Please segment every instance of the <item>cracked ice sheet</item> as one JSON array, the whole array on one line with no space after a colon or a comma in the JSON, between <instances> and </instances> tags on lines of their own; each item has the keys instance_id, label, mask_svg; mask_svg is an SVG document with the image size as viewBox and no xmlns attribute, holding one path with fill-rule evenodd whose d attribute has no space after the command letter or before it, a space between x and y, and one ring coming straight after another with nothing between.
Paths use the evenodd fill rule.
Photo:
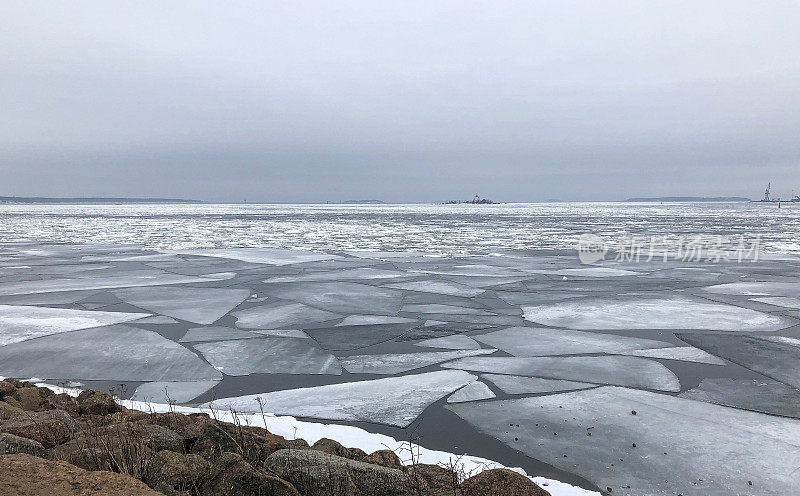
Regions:
<instances>
[{"instance_id":1,"label":"cracked ice sheet","mask_svg":"<svg viewBox=\"0 0 800 496\"><path fill-rule=\"evenodd\" d=\"M675 392L680 391L680 382L673 372L657 361L637 357L617 356L598 356L596 357L469 357L442 364L443 368L460 369L490 373L530 376L633 387Z\"/></svg>"},{"instance_id":2,"label":"cracked ice sheet","mask_svg":"<svg viewBox=\"0 0 800 496\"><path fill-rule=\"evenodd\" d=\"M495 398L496 396L487 385L479 381L475 381L465 386L457 391L447 398L447 403L458 403L476 401Z\"/></svg>"},{"instance_id":3,"label":"cracked ice sheet","mask_svg":"<svg viewBox=\"0 0 800 496\"><path fill-rule=\"evenodd\" d=\"M335 255L298 250L262 248L226 248L224 249L205 249L175 250L171 253L238 260L250 263L266 264L273 265L286 265L307 262L339 259L343 257Z\"/></svg>"},{"instance_id":4,"label":"cracked ice sheet","mask_svg":"<svg viewBox=\"0 0 800 496\"><path fill-rule=\"evenodd\" d=\"M497 315L482 309L441 304L409 304L402 307L402 312L408 312L424 314L459 315Z\"/></svg>"},{"instance_id":5,"label":"cracked ice sheet","mask_svg":"<svg viewBox=\"0 0 800 496\"><path fill-rule=\"evenodd\" d=\"M228 327L220 326L207 326L188 329L184 336L179 339L178 342L196 342L215 341L245 339L258 338L263 336L256 333Z\"/></svg>"},{"instance_id":6,"label":"cracked ice sheet","mask_svg":"<svg viewBox=\"0 0 800 496\"><path fill-rule=\"evenodd\" d=\"M144 287L217 281L231 278L236 275L232 273L209 274L204 277L184 276L172 274L159 270L132 271L114 276L85 277L70 279L56 279L27 281L7 283L0 283L0 295L15 295L87 290L110 289L128 287Z\"/></svg>"},{"instance_id":7,"label":"cracked ice sheet","mask_svg":"<svg viewBox=\"0 0 800 496\"><path fill-rule=\"evenodd\" d=\"M408 332L415 324L388 324L370 325L340 326L306 329L306 333L319 343L323 348L333 350L352 350L392 340Z\"/></svg>"},{"instance_id":8,"label":"cracked ice sheet","mask_svg":"<svg viewBox=\"0 0 800 496\"><path fill-rule=\"evenodd\" d=\"M217 369L230 376L241 376L256 373L279 374L341 375L342 369L336 357L313 345L313 341L303 338L263 337L263 338L214 342L195 345L195 349L202 353L203 357Z\"/></svg>"},{"instance_id":9,"label":"cracked ice sheet","mask_svg":"<svg viewBox=\"0 0 800 496\"><path fill-rule=\"evenodd\" d=\"M796 282L740 282L738 283L726 283L703 288L706 291L717 294L736 295L759 296L785 296L800 297L800 285Z\"/></svg>"},{"instance_id":10,"label":"cracked ice sheet","mask_svg":"<svg viewBox=\"0 0 800 496\"><path fill-rule=\"evenodd\" d=\"M475 340L506 352L517 357L598 353L616 353L644 348L658 348L674 346L667 342L608 334L560 329L524 327L513 327L473 337Z\"/></svg>"},{"instance_id":11,"label":"cracked ice sheet","mask_svg":"<svg viewBox=\"0 0 800 496\"><path fill-rule=\"evenodd\" d=\"M759 373L800 389L800 368L798 364L800 357L800 340L791 338L776 336L735 335L725 334L698 334L683 333L675 335L680 339L694 346Z\"/></svg>"},{"instance_id":12,"label":"cracked ice sheet","mask_svg":"<svg viewBox=\"0 0 800 496\"><path fill-rule=\"evenodd\" d=\"M532 457L573 473L579 473L600 487L611 487L614 494L648 495L701 494L705 496L728 496L736 494L757 494L767 496L783 496L796 493L800 460L800 421L782 418L649 392L617 387L603 387L594 389L536 397L445 406L479 430ZM587 437L587 426L592 427L592 435ZM512 423L521 427L508 428Z\"/></svg>"},{"instance_id":13,"label":"cracked ice sheet","mask_svg":"<svg viewBox=\"0 0 800 496\"><path fill-rule=\"evenodd\" d=\"M135 401L142 401L162 404L185 403L205 393L221 382L219 381L187 381L183 382L151 382L140 385L135 391L130 400Z\"/></svg>"},{"instance_id":14,"label":"cracked ice sheet","mask_svg":"<svg viewBox=\"0 0 800 496\"><path fill-rule=\"evenodd\" d=\"M130 313L91 311L57 308L24 306L0 305L0 346L7 345L39 337L83 329L110 325L134 320L150 316L145 313Z\"/></svg>"},{"instance_id":15,"label":"cracked ice sheet","mask_svg":"<svg viewBox=\"0 0 800 496\"><path fill-rule=\"evenodd\" d=\"M395 354L353 355L339 359L343 367L350 373L389 375L400 373L459 358L490 354L497 350L491 349L485 350L464 350L440 352L423 352L417 353Z\"/></svg>"},{"instance_id":16,"label":"cracked ice sheet","mask_svg":"<svg viewBox=\"0 0 800 496\"><path fill-rule=\"evenodd\" d=\"M236 326L241 328L252 329L273 329L298 327L332 320L343 317L338 314L310 307L300 303L280 302L250 308L231 313L237 319Z\"/></svg>"},{"instance_id":17,"label":"cracked ice sheet","mask_svg":"<svg viewBox=\"0 0 800 496\"><path fill-rule=\"evenodd\" d=\"M301 282L306 281L310 282L333 281L359 280L382 279L395 279L401 277L405 277L407 274L398 271L372 268L356 268L352 269L314 272L297 275L283 276L277 276L263 281L268 283L289 282Z\"/></svg>"},{"instance_id":18,"label":"cracked ice sheet","mask_svg":"<svg viewBox=\"0 0 800 496\"><path fill-rule=\"evenodd\" d=\"M786 297L781 296L777 297L770 297L750 298L751 302L752 301L793 309L800 309L800 298L796 297Z\"/></svg>"},{"instance_id":19,"label":"cracked ice sheet","mask_svg":"<svg viewBox=\"0 0 800 496\"><path fill-rule=\"evenodd\" d=\"M377 287L364 284L347 282L311 282L309 283L282 283L268 284L262 292L282 299L295 301L316 308L331 312L336 312L346 314L363 314L396 315L402 306L403 291Z\"/></svg>"},{"instance_id":20,"label":"cracked ice sheet","mask_svg":"<svg viewBox=\"0 0 800 496\"><path fill-rule=\"evenodd\" d=\"M676 347L652 349L643 349L618 352L613 352L616 354L652 358L676 360L717 365L724 365L728 362L695 347L683 346L681 347Z\"/></svg>"},{"instance_id":21,"label":"cracked ice sheet","mask_svg":"<svg viewBox=\"0 0 800 496\"><path fill-rule=\"evenodd\" d=\"M480 349L480 344L471 337L457 334L455 335L429 339L415 343L416 346L434 348L461 350L471 350Z\"/></svg>"},{"instance_id":22,"label":"cracked ice sheet","mask_svg":"<svg viewBox=\"0 0 800 496\"><path fill-rule=\"evenodd\" d=\"M151 312L199 324L211 324L222 317L249 297L252 292L248 289L200 288L182 286L178 287L142 288L136 288L113 291L113 294L123 301L134 306L145 309Z\"/></svg>"},{"instance_id":23,"label":"cracked ice sheet","mask_svg":"<svg viewBox=\"0 0 800 496\"><path fill-rule=\"evenodd\" d=\"M706 378L702 380L699 386L680 394L680 397L775 415L789 417L800 418L800 390L774 380L765 378L761 379Z\"/></svg>"},{"instance_id":24,"label":"cracked ice sheet","mask_svg":"<svg viewBox=\"0 0 800 496\"><path fill-rule=\"evenodd\" d=\"M472 297L486 292L482 289L478 289L468 286L452 282L441 280L424 280L422 281L414 281L410 282L396 283L385 285L385 287L413 291L464 297Z\"/></svg>"},{"instance_id":25,"label":"cracked ice sheet","mask_svg":"<svg viewBox=\"0 0 800 496\"><path fill-rule=\"evenodd\" d=\"M477 379L474 375L461 371L449 370L355 382L351 382L228 398L214 401L207 405L221 409L255 413L260 411L256 398L260 398L265 410L273 413L332 420L386 424L404 428L411 424L428 406L445 396Z\"/></svg>"},{"instance_id":26,"label":"cracked ice sheet","mask_svg":"<svg viewBox=\"0 0 800 496\"><path fill-rule=\"evenodd\" d=\"M570 268L553 271L540 271L544 273L567 276L587 277L600 278L611 277L632 276L641 275L642 273L623 269L604 267L586 267L582 268ZM535 273L539 271L531 271Z\"/></svg>"},{"instance_id":27,"label":"cracked ice sheet","mask_svg":"<svg viewBox=\"0 0 800 496\"><path fill-rule=\"evenodd\" d=\"M788 321L780 317L731 305L704 303L684 298L646 299L638 300L586 299L578 301L567 301L552 305L533 306L523 307L524 319L548 326L587 330L668 329L691 329L751 332L756 331L773 331L789 326Z\"/></svg>"},{"instance_id":28,"label":"cracked ice sheet","mask_svg":"<svg viewBox=\"0 0 800 496\"><path fill-rule=\"evenodd\" d=\"M565 380L547 379L532 377L517 376L497 374L484 374L480 377L493 383L504 392L508 394L532 394L547 393L592 388L597 386L595 384Z\"/></svg>"},{"instance_id":29,"label":"cracked ice sheet","mask_svg":"<svg viewBox=\"0 0 800 496\"><path fill-rule=\"evenodd\" d=\"M338 324L336 326L374 325L381 324L397 324L418 322L414 319L376 315L349 315Z\"/></svg>"},{"instance_id":30,"label":"cracked ice sheet","mask_svg":"<svg viewBox=\"0 0 800 496\"><path fill-rule=\"evenodd\" d=\"M121 325L110 326L62 333L0 347L0 374L15 377L41 377L47 379L64 379L126 381L173 381L216 380L221 379L221 374L186 348L153 332Z\"/></svg>"}]
</instances>

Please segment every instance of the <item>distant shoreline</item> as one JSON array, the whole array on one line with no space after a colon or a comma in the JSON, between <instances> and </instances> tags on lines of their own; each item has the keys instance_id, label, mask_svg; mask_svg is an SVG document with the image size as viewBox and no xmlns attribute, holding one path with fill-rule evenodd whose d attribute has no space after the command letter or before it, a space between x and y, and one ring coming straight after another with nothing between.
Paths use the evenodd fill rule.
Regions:
<instances>
[{"instance_id":1,"label":"distant shoreline","mask_svg":"<svg viewBox=\"0 0 800 496\"><path fill-rule=\"evenodd\" d=\"M623 200L626 202L747 202L752 201L748 198L742 197L654 197L650 198L642 197L636 197Z\"/></svg>"},{"instance_id":2,"label":"distant shoreline","mask_svg":"<svg viewBox=\"0 0 800 496\"><path fill-rule=\"evenodd\" d=\"M50 197L26 197L0 196L0 204L112 204L149 203L166 204L170 203L191 204L201 204L205 202L198 200L177 199L155 198L133 198L95 197L76 197L72 198Z\"/></svg>"}]
</instances>

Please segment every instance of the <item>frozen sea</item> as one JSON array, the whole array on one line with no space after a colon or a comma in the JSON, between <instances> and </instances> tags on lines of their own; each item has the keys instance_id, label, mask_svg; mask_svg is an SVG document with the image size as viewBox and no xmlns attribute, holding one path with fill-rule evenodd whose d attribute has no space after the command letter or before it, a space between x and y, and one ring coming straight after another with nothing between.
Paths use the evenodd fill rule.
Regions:
<instances>
[{"instance_id":1,"label":"frozen sea","mask_svg":"<svg viewBox=\"0 0 800 496\"><path fill-rule=\"evenodd\" d=\"M427 448L481 456L543 476L615 495L786 495L800 487L800 244L800 207L737 203L667 204L609 203L554 203L491 205L0 205L0 375L111 388L135 400L257 412L261 409L314 421L352 425L399 439L412 437ZM607 248L592 265L581 264L576 247L581 235L594 234ZM635 257L630 247L650 243Z\"/></svg>"}]
</instances>

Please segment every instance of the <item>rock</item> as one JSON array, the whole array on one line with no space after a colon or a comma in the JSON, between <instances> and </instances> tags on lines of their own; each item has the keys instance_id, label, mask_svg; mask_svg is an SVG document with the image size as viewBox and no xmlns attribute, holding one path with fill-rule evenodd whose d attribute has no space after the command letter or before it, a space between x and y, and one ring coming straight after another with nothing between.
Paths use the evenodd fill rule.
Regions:
<instances>
[{"instance_id":1,"label":"rock","mask_svg":"<svg viewBox=\"0 0 800 496\"><path fill-rule=\"evenodd\" d=\"M102 471L90 472L63 462L48 460L25 454L0 455L0 494L7 496L103 496L115 495L124 496L162 496L141 482L126 475Z\"/></svg>"},{"instance_id":2,"label":"rock","mask_svg":"<svg viewBox=\"0 0 800 496\"><path fill-rule=\"evenodd\" d=\"M310 446L306 440L298 438L299 439L295 439L287 440L287 444L290 449L310 449Z\"/></svg>"},{"instance_id":3,"label":"rock","mask_svg":"<svg viewBox=\"0 0 800 496\"><path fill-rule=\"evenodd\" d=\"M0 433L0 455L3 455L19 453L24 453L39 457L43 457L46 456L46 450L42 444L34 440L21 437L8 433Z\"/></svg>"},{"instance_id":4,"label":"rock","mask_svg":"<svg viewBox=\"0 0 800 496\"><path fill-rule=\"evenodd\" d=\"M0 421L6 420L11 418L15 418L25 411L17 406L13 406L7 402L3 401L0 401ZM17 401L9 397L10 400Z\"/></svg>"},{"instance_id":5,"label":"rock","mask_svg":"<svg viewBox=\"0 0 800 496\"><path fill-rule=\"evenodd\" d=\"M20 388L25 387L25 383L14 378L4 378L2 382L8 383L15 387L16 388Z\"/></svg>"},{"instance_id":6,"label":"rock","mask_svg":"<svg viewBox=\"0 0 800 496\"><path fill-rule=\"evenodd\" d=\"M321 438L311 446L311 449L334 455L360 461L367 455L364 451L357 448L346 448L337 441L327 438Z\"/></svg>"},{"instance_id":7,"label":"rock","mask_svg":"<svg viewBox=\"0 0 800 496\"><path fill-rule=\"evenodd\" d=\"M167 428L153 424L140 424L127 422L127 423L113 424L99 428L93 435L114 440L122 440L131 439L140 442L155 452L165 450L180 452L184 452L184 438Z\"/></svg>"},{"instance_id":8,"label":"rock","mask_svg":"<svg viewBox=\"0 0 800 496\"><path fill-rule=\"evenodd\" d=\"M288 482L279 478L264 474L258 472L239 455L234 453L224 452L219 455L208 480L203 483L200 488L200 495L209 496L299 496L298 491Z\"/></svg>"},{"instance_id":9,"label":"rock","mask_svg":"<svg viewBox=\"0 0 800 496\"><path fill-rule=\"evenodd\" d=\"M416 464L412 466L405 467L408 478L411 480L414 487L427 486L432 493L436 494L455 494L454 488L458 485L458 477L453 471L438 465L430 464Z\"/></svg>"},{"instance_id":10,"label":"rock","mask_svg":"<svg viewBox=\"0 0 800 496\"><path fill-rule=\"evenodd\" d=\"M44 410L49 408L48 397L55 395L52 391L46 388L41 388L33 386L17 388L10 397L16 400L22 409L29 411L37 411Z\"/></svg>"},{"instance_id":11,"label":"rock","mask_svg":"<svg viewBox=\"0 0 800 496\"><path fill-rule=\"evenodd\" d=\"M192 447L191 452L202 456L209 460L213 461L223 452L240 453L248 463L257 464L277 450L288 448L288 444L284 438L270 433L263 429L240 427L230 424L219 422L201 422L200 427L200 432Z\"/></svg>"},{"instance_id":12,"label":"rock","mask_svg":"<svg viewBox=\"0 0 800 496\"><path fill-rule=\"evenodd\" d=\"M22 412L18 415L9 419L12 421L29 421L58 420L65 424L71 432L73 432L79 429L79 424L68 412L58 409L54 409L37 412Z\"/></svg>"},{"instance_id":13,"label":"rock","mask_svg":"<svg viewBox=\"0 0 800 496\"><path fill-rule=\"evenodd\" d=\"M79 395L76 400L79 406L79 410L81 414L100 415L107 415L115 412L120 411L120 407L116 403L111 395L102 391L84 390Z\"/></svg>"},{"instance_id":14,"label":"rock","mask_svg":"<svg viewBox=\"0 0 800 496\"><path fill-rule=\"evenodd\" d=\"M386 449L378 450L364 457L363 462L401 470L405 469L403 463L394 451Z\"/></svg>"},{"instance_id":15,"label":"rock","mask_svg":"<svg viewBox=\"0 0 800 496\"><path fill-rule=\"evenodd\" d=\"M403 471L362 462L330 454L317 450L286 450L275 451L264 463L266 467L281 478L290 481L303 496L327 496L331 494L346 496L412 496L418 494L415 488L409 484L409 479ZM424 490L421 494L428 494Z\"/></svg>"},{"instance_id":16,"label":"rock","mask_svg":"<svg viewBox=\"0 0 800 496\"><path fill-rule=\"evenodd\" d=\"M0 398L12 395L17 389L12 383L4 381L0 381Z\"/></svg>"},{"instance_id":17,"label":"rock","mask_svg":"<svg viewBox=\"0 0 800 496\"><path fill-rule=\"evenodd\" d=\"M541 488L528 478L510 470L506 469L490 469L469 478L462 483L461 488L464 496L478 496L491 495L516 496L550 496L550 493Z\"/></svg>"},{"instance_id":18,"label":"rock","mask_svg":"<svg viewBox=\"0 0 800 496\"><path fill-rule=\"evenodd\" d=\"M65 411L74 416L79 415L80 411L79 406L75 398L65 393L59 393L61 394L56 394L47 398L47 402L50 409L57 409Z\"/></svg>"},{"instance_id":19,"label":"rock","mask_svg":"<svg viewBox=\"0 0 800 496\"><path fill-rule=\"evenodd\" d=\"M46 448L53 448L70 440L70 430L64 423L58 420L40 420L38 421L10 421L4 422L0 428L1 431L39 442Z\"/></svg>"},{"instance_id":20,"label":"rock","mask_svg":"<svg viewBox=\"0 0 800 496\"><path fill-rule=\"evenodd\" d=\"M212 469L212 465L199 455L177 453L172 451L162 450L155 454L152 461L153 466L158 468L158 473L157 477L159 481L165 483L174 489L181 490L186 490L195 487L204 479L208 476Z\"/></svg>"}]
</instances>

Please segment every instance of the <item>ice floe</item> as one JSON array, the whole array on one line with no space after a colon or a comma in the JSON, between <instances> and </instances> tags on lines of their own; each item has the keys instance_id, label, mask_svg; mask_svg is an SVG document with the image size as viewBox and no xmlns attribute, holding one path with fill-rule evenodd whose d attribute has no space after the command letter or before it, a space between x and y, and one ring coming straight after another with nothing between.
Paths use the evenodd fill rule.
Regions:
<instances>
[{"instance_id":1,"label":"ice floe","mask_svg":"<svg viewBox=\"0 0 800 496\"><path fill-rule=\"evenodd\" d=\"M219 249L206 249L176 250L172 253L191 255L238 260L251 263L275 265L286 265L312 261L333 260L342 258L336 255L299 250L276 249L270 248L223 248Z\"/></svg>"},{"instance_id":2,"label":"ice floe","mask_svg":"<svg viewBox=\"0 0 800 496\"><path fill-rule=\"evenodd\" d=\"M452 282L441 280L424 280L422 281L413 281L400 283L396 283L385 285L385 287L421 292L464 297L472 297L484 293L484 290Z\"/></svg>"},{"instance_id":3,"label":"ice floe","mask_svg":"<svg viewBox=\"0 0 800 496\"><path fill-rule=\"evenodd\" d=\"M0 305L0 346L7 345L35 338L82 329L110 325L140 319L149 315L144 313L134 313L87 311L70 309L26 306Z\"/></svg>"},{"instance_id":4,"label":"ice floe","mask_svg":"<svg viewBox=\"0 0 800 496\"><path fill-rule=\"evenodd\" d=\"M469 336L457 334L454 335L436 338L428 339L414 343L418 346L424 347L445 349L466 350L480 349L480 344Z\"/></svg>"},{"instance_id":5,"label":"ice floe","mask_svg":"<svg viewBox=\"0 0 800 496\"><path fill-rule=\"evenodd\" d=\"M209 275L203 277L185 276L173 274L158 270L143 270L124 273L117 275L63 279L53 279L17 282L0 283L0 295L13 295L71 291L121 288L126 287L144 287L205 282L213 281L232 277L236 274L228 273Z\"/></svg>"},{"instance_id":6,"label":"ice floe","mask_svg":"<svg viewBox=\"0 0 800 496\"><path fill-rule=\"evenodd\" d=\"M518 376L498 374L484 374L480 377L491 382L504 392L508 394L533 394L557 392L597 387L596 384L581 382L533 377Z\"/></svg>"},{"instance_id":7,"label":"ice floe","mask_svg":"<svg viewBox=\"0 0 800 496\"><path fill-rule=\"evenodd\" d=\"M497 350L491 349L480 349L478 350L462 350L438 352L427 352L396 354L352 355L340 359L341 364L349 373L372 374L396 374L459 358L490 354Z\"/></svg>"},{"instance_id":8,"label":"ice floe","mask_svg":"<svg viewBox=\"0 0 800 496\"><path fill-rule=\"evenodd\" d=\"M506 352L515 356L538 356L595 353L615 353L643 348L668 347L673 345L667 342L607 334L572 330L528 327L513 327L482 335L472 336L475 340Z\"/></svg>"},{"instance_id":9,"label":"ice floe","mask_svg":"<svg viewBox=\"0 0 800 496\"><path fill-rule=\"evenodd\" d=\"M475 381L465 386L457 391L447 398L447 403L456 403L476 401L494 398L497 397L492 390L485 384L479 381Z\"/></svg>"},{"instance_id":10,"label":"ice floe","mask_svg":"<svg viewBox=\"0 0 800 496\"><path fill-rule=\"evenodd\" d=\"M402 291L349 282L309 282L307 283L277 283L267 285L263 292L282 299L295 301L316 308L331 312L350 314L396 315L402 305Z\"/></svg>"},{"instance_id":11,"label":"ice floe","mask_svg":"<svg viewBox=\"0 0 800 496\"><path fill-rule=\"evenodd\" d=\"M154 332L122 325L115 325L56 334L0 347L0 374L15 377L41 377L47 379L66 379L120 381L184 381L221 379L221 374L189 350L178 344L165 338Z\"/></svg>"},{"instance_id":12,"label":"ice floe","mask_svg":"<svg viewBox=\"0 0 800 496\"><path fill-rule=\"evenodd\" d=\"M182 342L198 342L213 341L247 339L263 337L257 333L228 327L218 326L205 326L201 327L191 328L177 341Z\"/></svg>"},{"instance_id":13,"label":"ice floe","mask_svg":"<svg viewBox=\"0 0 800 496\"><path fill-rule=\"evenodd\" d=\"M481 431L498 439L514 449L567 471L580 473L598 486L611 488L611 494L651 495L700 494L707 496L728 496L734 494L752 494L782 496L796 492L800 462L800 421L783 418L650 392L616 387L601 387L593 389L527 398L450 405L446 407Z\"/></svg>"},{"instance_id":14,"label":"ice floe","mask_svg":"<svg viewBox=\"0 0 800 496\"><path fill-rule=\"evenodd\" d=\"M210 390L221 381L185 381L183 382L151 382L145 383L136 388L136 389L130 400L137 401L159 403L163 404L186 403Z\"/></svg>"},{"instance_id":15,"label":"ice floe","mask_svg":"<svg viewBox=\"0 0 800 496\"><path fill-rule=\"evenodd\" d=\"M178 323L178 321L170 317L159 315L155 315L157 316L152 316L143 318L134 322L137 324L162 324L160 325L169 324L174 324Z\"/></svg>"},{"instance_id":16,"label":"ice floe","mask_svg":"<svg viewBox=\"0 0 800 496\"><path fill-rule=\"evenodd\" d=\"M716 285L704 288L708 292L719 294L757 296L787 296L800 297L800 285L796 282L738 282L736 283L728 283Z\"/></svg>"},{"instance_id":17,"label":"ice floe","mask_svg":"<svg viewBox=\"0 0 800 496\"><path fill-rule=\"evenodd\" d=\"M331 350L352 350L392 340L401 336L408 332L415 324L410 323L406 324L389 324L338 326L323 328L306 329L305 332L320 344L323 348Z\"/></svg>"},{"instance_id":18,"label":"ice floe","mask_svg":"<svg viewBox=\"0 0 800 496\"><path fill-rule=\"evenodd\" d=\"M794 309L800 309L800 298L798 297L776 296L778 297L768 297L750 298L750 300L771 305Z\"/></svg>"},{"instance_id":19,"label":"ice floe","mask_svg":"<svg viewBox=\"0 0 800 496\"><path fill-rule=\"evenodd\" d=\"M432 403L475 380L476 376L463 371L437 371L420 374L401 376L280 391L215 400L210 406L224 410L233 409L239 412L257 412L261 409L255 398L260 398L265 411L273 413L332 420L380 423L404 428L409 425Z\"/></svg>"},{"instance_id":20,"label":"ice floe","mask_svg":"<svg viewBox=\"0 0 800 496\"><path fill-rule=\"evenodd\" d=\"M391 270L366 267L340 270L312 272L298 275L276 276L264 281L269 283L286 282L300 282L307 281L311 282L330 281L364 280L377 279L393 279L406 276L407 274L395 270Z\"/></svg>"},{"instance_id":21,"label":"ice floe","mask_svg":"<svg viewBox=\"0 0 800 496\"><path fill-rule=\"evenodd\" d=\"M681 339L694 346L738 364L744 367L800 389L800 340L777 336L739 335L712 333L700 334L688 333L676 334Z\"/></svg>"},{"instance_id":22,"label":"ice floe","mask_svg":"<svg viewBox=\"0 0 800 496\"><path fill-rule=\"evenodd\" d=\"M248 289L200 288L181 286L177 287L135 288L112 291L116 296L123 301L140 308L156 313L199 324L210 324L218 320L249 297L252 292Z\"/></svg>"},{"instance_id":23,"label":"ice floe","mask_svg":"<svg viewBox=\"0 0 800 496\"><path fill-rule=\"evenodd\" d=\"M416 322L416 320L407 318L378 315L349 315L338 324L336 326L374 325L379 324L394 324L411 323Z\"/></svg>"},{"instance_id":24,"label":"ice floe","mask_svg":"<svg viewBox=\"0 0 800 496\"><path fill-rule=\"evenodd\" d=\"M194 346L210 364L227 375L238 376L260 373L280 374L341 375L342 369L336 357L314 346L312 341L305 339L277 337L266 337L255 339L233 340L199 344Z\"/></svg>"},{"instance_id":25,"label":"ice floe","mask_svg":"<svg viewBox=\"0 0 800 496\"><path fill-rule=\"evenodd\" d=\"M695 347L682 346L682 347L631 350L622 352L617 352L616 354L636 356L652 358L676 360L710 364L717 365L725 365L726 361L719 358Z\"/></svg>"},{"instance_id":26,"label":"ice floe","mask_svg":"<svg viewBox=\"0 0 800 496\"><path fill-rule=\"evenodd\" d=\"M684 398L708 402L781 416L800 418L800 390L774 380L765 378L755 379L706 378L696 388L683 392L679 396Z\"/></svg>"},{"instance_id":27,"label":"ice floe","mask_svg":"<svg viewBox=\"0 0 800 496\"><path fill-rule=\"evenodd\" d=\"M731 305L707 303L677 297L675 298L645 298L637 300L586 299L576 301L568 301L550 305L523 307L524 319L545 325L585 330L650 329L684 329L742 331L746 332L759 331L773 331L788 326L787 320L780 317Z\"/></svg>"},{"instance_id":28,"label":"ice floe","mask_svg":"<svg viewBox=\"0 0 800 496\"><path fill-rule=\"evenodd\" d=\"M274 329L298 327L337 319L343 317L338 314L310 307L301 303L275 302L234 312L231 314L237 319L236 323L237 327L249 329Z\"/></svg>"},{"instance_id":29,"label":"ice floe","mask_svg":"<svg viewBox=\"0 0 800 496\"><path fill-rule=\"evenodd\" d=\"M595 357L469 357L442 364L444 368L461 369L480 372L530 376L594 383L635 387L674 392L680 391L680 382L673 372L657 361L637 357L617 356L599 356Z\"/></svg>"}]
</instances>

